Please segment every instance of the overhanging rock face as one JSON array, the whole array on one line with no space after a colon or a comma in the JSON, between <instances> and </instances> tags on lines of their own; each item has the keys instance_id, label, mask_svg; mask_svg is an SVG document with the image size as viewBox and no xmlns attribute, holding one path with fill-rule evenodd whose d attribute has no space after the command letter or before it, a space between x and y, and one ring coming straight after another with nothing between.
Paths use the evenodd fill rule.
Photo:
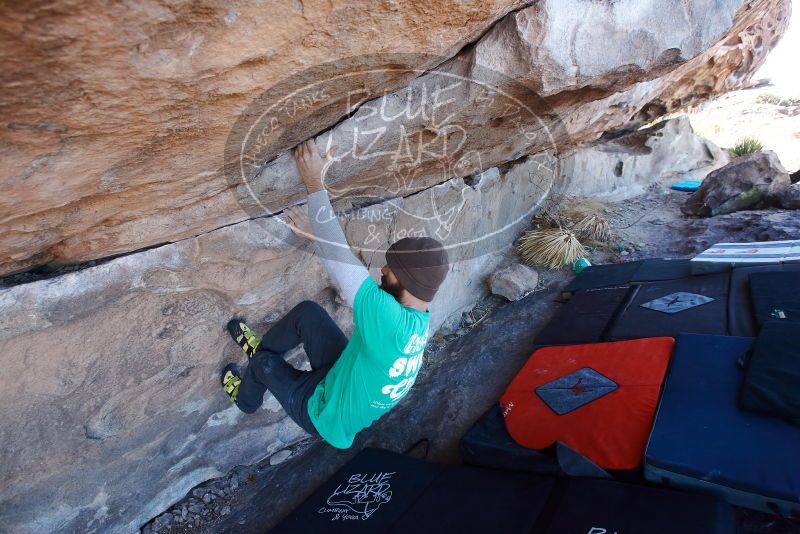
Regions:
<instances>
[{"instance_id":1,"label":"overhanging rock face","mask_svg":"<svg viewBox=\"0 0 800 534\"><path fill-rule=\"evenodd\" d=\"M0 97L6 119L0 221L0 274L50 262L75 262L125 252L168 241L179 241L56 278L0 290L0 524L13 531L131 532L201 481L263 457L305 436L269 396L259 413L245 418L229 405L220 391L218 373L224 362L244 359L223 330L232 316L246 316L260 329L305 298L325 304L346 332L352 328L349 309L339 305L317 261L273 214L305 196L286 149L310 135L339 148L327 178L352 246L377 276L385 246L404 235L433 235L449 244L456 264L433 304L432 327L448 326L485 291L484 281L537 207L554 191L596 195L607 186L584 165L565 166L574 147L597 139L605 132L642 124L662 114L732 88L747 80L788 23L788 0L702 2L541 0L528 7L520 2L483 2L472 7L415 1L398 4L351 3L331 10L306 4L271 10L243 4L231 11L200 1L179 9L154 2L135 9L106 7L105 2L5 12L4 75L12 82ZM659 168L657 146L650 155L625 155L625 169ZM697 161L684 163L688 173L710 163L695 140L688 139ZM641 176L623 169L626 186L635 188ZM281 102L278 114L268 115L260 104ZM285 97L291 87L306 98ZM665 125L670 136L688 134ZM330 61L359 54L357 61Z\"/></svg>"},{"instance_id":2,"label":"overhanging rock face","mask_svg":"<svg viewBox=\"0 0 800 534\"><path fill-rule=\"evenodd\" d=\"M13 82L0 101L7 122L0 224L0 275L49 262L78 262L192 236L253 216L254 207L277 211L297 201L303 192L285 151L298 141L336 125L329 136L341 149L330 177L341 191L387 197L387 170L391 168L407 194L455 176L465 176L529 153L562 148L597 139L603 132L641 122L730 89L747 80L788 24L789 0L661 2L633 0L598 2L542 0L528 7L516 2L484 2L475 8L412 2L395 9L357 3L330 10L248 7L229 11L201 3L182 10L155 5L136 11L86 4L60 12L40 11L10 12L4 19L10 38L2 72ZM421 96L412 90L428 85L428 112L435 105L431 90L448 88L454 78L466 83L440 93L438 122L424 115L374 115L386 92L390 110L404 109ZM258 145L252 164L267 167L238 176L241 143ZM430 73L425 73L507 13L488 32ZM419 147L401 164L391 165L406 141ZM263 116L268 106L282 100L281 114ZM250 120L266 120L249 140ZM269 87L266 102L255 97ZM393 52L392 60L374 55ZM392 93L412 80L408 90ZM265 103L262 114L251 106Z\"/></svg>"},{"instance_id":3,"label":"overhanging rock face","mask_svg":"<svg viewBox=\"0 0 800 534\"><path fill-rule=\"evenodd\" d=\"M294 237L278 217L247 221L169 245L119 258L98 266L48 280L17 286L0 292L0 355L3 370L0 386L0 523L14 531L131 532L181 497L194 485L229 471L234 465L252 463L305 436L268 393L262 410L245 417L222 395L218 373L226 362L245 359L223 329L233 316L245 317L261 330L303 299L313 299L327 307L348 335L352 331L351 310L338 304L325 274L307 244ZM422 230L453 246L451 273L432 304L432 331L452 319L487 291L483 282L552 187L554 159L537 155L504 173L492 168L469 182L454 180L419 193L352 211L342 221L351 244L362 247L362 258L378 278L383 253L365 254L399 238ZM290 361L300 364L303 355L295 353Z\"/></svg>"},{"instance_id":4,"label":"overhanging rock face","mask_svg":"<svg viewBox=\"0 0 800 534\"><path fill-rule=\"evenodd\" d=\"M119 258L93 268L0 291L0 362L4 370L0 383L0 524L31 532L74 531L131 531L166 508L199 482L223 474L237 464L250 464L305 436L268 393L263 409L251 416L243 416L226 401L218 385L218 372L225 362L244 360L223 329L232 316L244 317L261 331L302 299L313 299L326 307L348 335L352 328L351 310L341 305L308 245L292 235L277 216L246 221L187 240ZM562 163L550 154L533 155L501 172L494 167L465 181L457 178L418 193L349 211L341 219L347 238L376 278L384 260L382 251L394 240L407 235L435 235L449 246L453 265L432 306L431 330L456 327L461 311L470 308L487 289L486 278L504 259L509 246L539 207L568 192L593 194L594 189L574 190L569 184L594 184L597 191L610 186L595 168L612 167L605 157L619 149L619 140L589 148L582 161L595 161L564 174L575 154L566 154ZM643 146L656 145L651 154L624 154L627 167L660 173L665 169L707 169L705 150L690 149L705 141L693 136L685 120L665 122L652 143L646 132ZM643 180L634 173L615 183L617 195L630 196L640 191ZM672 152L675 161L666 161L662 146L683 148ZM289 360L299 366L305 359L298 351Z\"/></svg>"},{"instance_id":5,"label":"overhanging rock face","mask_svg":"<svg viewBox=\"0 0 800 534\"><path fill-rule=\"evenodd\" d=\"M345 58L343 65L359 63L358 57L379 53L406 54L406 68L429 69L484 32L498 18L526 4L518 0L492 0L465 3L418 0L378 3L364 0L351 2L241 2L234 4L212 0L185 2L148 1L134 6L97 1L60 0L51 4L8 3L0 20L0 72L4 89L0 95L3 124L3 168L0 172L0 274L55 260L73 262L194 235L246 218L227 193L230 187L221 172L225 142L234 123L249 103L268 88L282 82L289 92L319 80L302 74L305 69ZM379 92L403 87L414 72L394 70L375 77L365 86L339 82L339 98L356 88ZM306 122L295 134L307 138L339 120L344 112L343 104ZM318 78L329 78L336 70L313 71Z\"/></svg>"}]
</instances>

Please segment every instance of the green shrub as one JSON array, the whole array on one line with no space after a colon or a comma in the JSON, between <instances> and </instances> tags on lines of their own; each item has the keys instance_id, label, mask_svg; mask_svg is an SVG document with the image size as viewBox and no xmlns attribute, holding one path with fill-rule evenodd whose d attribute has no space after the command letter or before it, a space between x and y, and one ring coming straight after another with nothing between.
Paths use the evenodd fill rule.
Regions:
<instances>
[{"instance_id":1,"label":"green shrub","mask_svg":"<svg viewBox=\"0 0 800 534\"><path fill-rule=\"evenodd\" d=\"M753 137L743 137L738 140L732 150L737 157L762 151L764 149L764 145L757 139Z\"/></svg>"},{"instance_id":2,"label":"green shrub","mask_svg":"<svg viewBox=\"0 0 800 534\"><path fill-rule=\"evenodd\" d=\"M797 105L800 105L800 99L792 98L786 98L773 94L762 94L757 99L757 103L776 105L778 106L789 107Z\"/></svg>"}]
</instances>

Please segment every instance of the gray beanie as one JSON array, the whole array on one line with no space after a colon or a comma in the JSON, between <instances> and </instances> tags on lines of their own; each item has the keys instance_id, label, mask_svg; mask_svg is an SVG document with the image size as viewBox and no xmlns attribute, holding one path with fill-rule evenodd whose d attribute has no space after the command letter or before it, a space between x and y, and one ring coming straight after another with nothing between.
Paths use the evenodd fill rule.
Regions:
<instances>
[{"instance_id":1,"label":"gray beanie","mask_svg":"<svg viewBox=\"0 0 800 534\"><path fill-rule=\"evenodd\" d=\"M439 287L446 277L449 267L448 255L442 244L433 238L425 237L409 237L398 240L387 249L386 256L386 262L403 287L414 296L426 302L432 301Z\"/></svg>"}]
</instances>

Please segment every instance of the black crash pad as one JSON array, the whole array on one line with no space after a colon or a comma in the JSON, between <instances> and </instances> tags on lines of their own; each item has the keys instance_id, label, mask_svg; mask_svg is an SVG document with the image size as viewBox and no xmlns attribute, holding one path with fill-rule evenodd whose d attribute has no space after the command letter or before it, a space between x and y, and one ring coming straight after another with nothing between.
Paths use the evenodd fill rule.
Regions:
<instances>
[{"instance_id":1,"label":"black crash pad","mask_svg":"<svg viewBox=\"0 0 800 534\"><path fill-rule=\"evenodd\" d=\"M623 307L630 289L626 287L594 289L579 292L568 301L540 332L534 340L534 344L538 346L551 345L563 345L591 343L601 341L618 310Z\"/></svg>"},{"instance_id":2,"label":"black crash pad","mask_svg":"<svg viewBox=\"0 0 800 534\"><path fill-rule=\"evenodd\" d=\"M772 321L764 324L756 340L748 362L740 394L740 403L742 408L767 415L786 418L800 424L800 325L783 321Z\"/></svg>"},{"instance_id":3,"label":"black crash pad","mask_svg":"<svg viewBox=\"0 0 800 534\"><path fill-rule=\"evenodd\" d=\"M659 534L687 533L708 534L729 534L735 531L732 507L715 497L603 480L581 478L563 479L552 498L558 503L551 516L543 516L541 521L548 525L534 530L538 533L551 534L573 533L588 534L636 533Z\"/></svg>"},{"instance_id":4,"label":"black crash pad","mask_svg":"<svg viewBox=\"0 0 800 534\"><path fill-rule=\"evenodd\" d=\"M707 534L731 532L731 509L709 497L591 479L564 479L485 469L434 464L387 451L367 448L360 453L320 487L272 531L281 533L382 532L401 533L475 532L532 533L575 533L629 532Z\"/></svg>"},{"instance_id":5,"label":"black crash pad","mask_svg":"<svg viewBox=\"0 0 800 534\"><path fill-rule=\"evenodd\" d=\"M751 295L754 311L758 324L762 325L769 321L776 320L796 323L800 322L800 272L796 271L786 272L764 272L754 273L749 276Z\"/></svg>"},{"instance_id":6,"label":"black crash pad","mask_svg":"<svg viewBox=\"0 0 800 534\"><path fill-rule=\"evenodd\" d=\"M723 335L727 334L727 300L730 275L728 271L714 274L695 276L680 279L633 286L634 295L629 299L625 309L620 312L609 330L608 339L617 340L664 336L675 337L682 332ZM714 299L713 301L675 313L666 313L641 306L656 299L681 292L700 295Z\"/></svg>"},{"instance_id":7,"label":"black crash pad","mask_svg":"<svg viewBox=\"0 0 800 534\"><path fill-rule=\"evenodd\" d=\"M553 485L553 479L526 474L448 466L427 462L384 450L367 448L338 471L272 531L278 533L306 533L455 532L530 532L547 500Z\"/></svg>"},{"instance_id":8,"label":"black crash pad","mask_svg":"<svg viewBox=\"0 0 800 534\"><path fill-rule=\"evenodd\" d=\"M528 472L540 474L559 474L559 466L555 455L527 448L520 445L513 439L507 431L499 403L495 403L489 410L480 417L460 440L459 447L462 459L469 464L482 467Z\"/></svg>"},{"instance_id":9,"label":"black crash pad","mask_svg":"<svg viewBox=\"0 0 800 534\"><path fill-rule=\"evenodd\" d=\"M745 267L737 267L732 270L728 306L728 329L731 336L755 337L758 333L758 327L750 291L749 276L754 273L775 272L800 272L800 264L776 264L763 266Z\"/></svg>"},{"instance_id":10,"label":"black crash pad","mask_svg":"<svg viewBox=\"0 0 800 534\"><path fill-rule=\"evenodd\" d=\"M595 265L586 268L565 287L562 293L571 294L586 290L622 286L632 284L679 279L691 276L691 267L689 259L656 258L615 264Z\"/></svg>"},{"instance_id":11,"label":"black crash pad","mask_svg":"<svg viewBox=\"0 0 800 534\"><path fill-rule=\"evenodd\" d=\"M538 477L532 475L466 467L462 468L448 468L428 487L390 532L401 534L425 532L438 533L474 532L478 533L491 532L528 533L533 529L550 495L554 482L552 478Z\"/></svg>"},{"instance_id":12,"label":"black crash pad","mask_svg":"<svg viewBox=\"0 0 800 534\"><path fill-rule=\"evenodd\" d=\"M690 259L673 259L660 258L644 260L631 279L632 283L652 282L679 279L691 276Z\"/></svg>"},{"instance_id":13,"label":"black crash pad","mask_svg":"<svg viewBox=\"0 0 800 534\"><path fill-rule=\"evenodd\" d=\"M574 293L582 290L604 288L629 284L637 270L639 269L643 262L641 261L635 261L618 264L598 265L593 265L586 268L579 274L564 288L562 292L567 293Z\"/></svg>"}]
</instances>

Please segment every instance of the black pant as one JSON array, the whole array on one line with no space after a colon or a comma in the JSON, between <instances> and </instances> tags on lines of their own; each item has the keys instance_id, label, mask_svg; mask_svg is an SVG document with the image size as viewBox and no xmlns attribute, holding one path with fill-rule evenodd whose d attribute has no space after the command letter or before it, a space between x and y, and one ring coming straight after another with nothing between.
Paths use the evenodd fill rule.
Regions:
<instances>
[{"instance_id":1,"label":"black pant","mask_svg":"<svg viewBox=\"0 0 800 534\"><path fill-rule=\"evenodd\" d=\"M303 301L294 307L263 336L261 342L243 374L236 404L244 412L253 413L261 406L264 393L268 388L294 422L313 436L319 435L310 419L307 408L308 401L317 386L340 356L348 341L346 337L326 311L314 301ZM283 360L283 354L296 347L301 342L311 364L312 371L299 371Z\"/></svg>"}]
</instances>

